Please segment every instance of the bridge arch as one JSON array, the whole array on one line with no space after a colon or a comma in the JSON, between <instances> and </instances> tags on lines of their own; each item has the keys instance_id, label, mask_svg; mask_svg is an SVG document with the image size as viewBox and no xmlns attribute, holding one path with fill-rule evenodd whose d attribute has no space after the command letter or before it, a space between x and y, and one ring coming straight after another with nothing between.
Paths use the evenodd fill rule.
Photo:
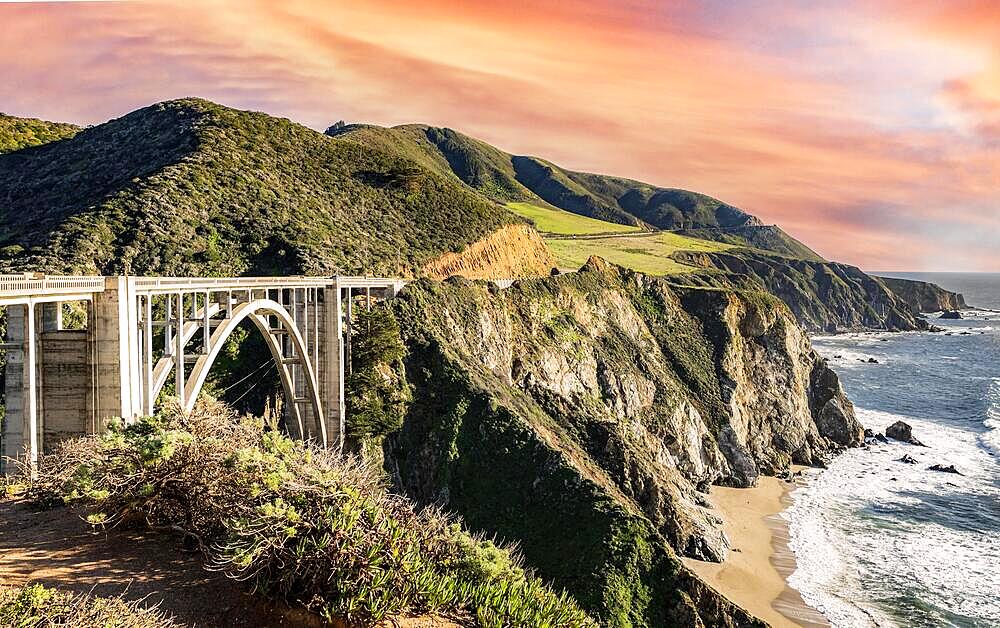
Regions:
<instances>
[{"instance_id":1,"label":"bridge arch","mask_svg":"<svg viewBox=\"0 0 1000 628\"><path fill-rule=\"evenodd\" d=\"M270 299L260 298L237 305L225 319L211 333L208 352L198 355L190 372L185 378L183 405L185 411L191 411L212 367L226 340L245 319L251 321L264 338L278 372L289 411L287 415L292 424L286 426L295 438L315 438L323 447L328 444L316 369L309 356L306 343L293 318L282 304ZM176 355L161 357L153 371L153 399L164 386L171 371L184 362ZM300 364L305 378L307 396L302 399L296 397L295 382L290 368L291 364ZM197 319L185 324L180 332L183 336L182 344L186 344L200 329ZM293 348L294 357L290 358L284 355L278 334L287 335ZM220 312L219 304L208 304L208 317ZM307 402L312 408L311 416L303 411L300 402ZM269 316L277 318L279 327L271 327ZM205 313L199 311L199 318Z\"/></svg>"}]
</instances>

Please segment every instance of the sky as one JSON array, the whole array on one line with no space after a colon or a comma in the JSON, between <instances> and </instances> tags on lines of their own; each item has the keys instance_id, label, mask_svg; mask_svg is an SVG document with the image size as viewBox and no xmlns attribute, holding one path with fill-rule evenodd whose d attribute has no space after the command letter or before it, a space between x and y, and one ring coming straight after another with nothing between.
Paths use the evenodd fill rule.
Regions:
<instances>
[{"instance_id":1,"label":"sky","mask_svg":"<svg viewBox=\"0 0 1000 628\"><path fill-rule=\"evenodd\" d=\"M418 122L454 128L514 153L544 157L567 168L616 175L710 194L784 228L826 257L872 270L1000 271L1000 3L995 0L706 0L701 2L620 0L449 1L439 0L203 0L184 2L156 1L0 3L0 112L93 125L155 102L189 95L286 117L320 130L339 120L389 125Z\"/></svg>"}]
</instances>

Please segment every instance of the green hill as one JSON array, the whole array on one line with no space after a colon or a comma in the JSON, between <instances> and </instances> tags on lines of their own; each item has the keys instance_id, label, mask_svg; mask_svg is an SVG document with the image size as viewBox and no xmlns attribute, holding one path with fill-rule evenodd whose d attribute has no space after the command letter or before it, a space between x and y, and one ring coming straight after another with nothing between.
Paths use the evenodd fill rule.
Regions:
<instances>
[{"instance_id":1,"label":"green hill","mask_svg":"<svg viewBox=\"0 0 1000 628\"><path fill-rule=\"evenodd\" d=\"M31 118L20 118L0 113L0 154L11 152L71 137L80 131L79 127L71 124L52 122Z\"/></svg>"},{"instance_id":2,"label":"green hill","mask_svg":"<svg viewBox=\"0 0 1000 628\"><path fill-rule=\"evenodd\" d=\"M69 140L0 156L0 198L9 199L0 213L0 266L65 272L196 274L286 273L290 272L415 274L422 265L446 252L457 251L503 226L523 220L457 181L401 153L329 137L285 119L231 109L202 100L188 99L156 104L80 132Z\"/></svg>"},{"instance_id":3,"label":"green hill","mask_svg":"<svg viewBox=\"0 0 1000 628\"><path fill-rule=\"evenodd\" d=\"M450 129L418 125L407 125L388 128L371 125L347 125L339 123L326 131L330 136L351 138L370 146L399 151L443 174L453 175L482 193L500 202L525 202L536 206L556 208L595 219L628 226L668 230L691 230L695 237L762 249L788 256L821 261L820 256L775 226L762 224L757 218L733 206L705 195L680 189L664 188L624 178L571 171L539 158L512 155L481 141Z\"/></svg>"}]
</instances>

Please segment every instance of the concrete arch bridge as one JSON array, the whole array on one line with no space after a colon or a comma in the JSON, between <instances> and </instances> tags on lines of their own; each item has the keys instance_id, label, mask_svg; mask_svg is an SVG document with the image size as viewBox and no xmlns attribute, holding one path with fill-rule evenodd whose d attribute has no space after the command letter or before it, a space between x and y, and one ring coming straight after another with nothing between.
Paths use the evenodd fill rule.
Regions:
<instances>
[{"instance_id":1,"label":"concrete arch bridge","mask_svg":"<svg viewBox=\"0 0 1000 628\"><path fill-rule=\"evenodd\" d=\"M6 406L0 455L36 463L42 448L63 438L102 431L108 419L118 416L128 421L154 412L158 395L169 380L185 409L191 410L212 366L231 333L247 320L263 335L280 378L285 398L285 424L292 435L338 449L344 443L344 366L350 362L351 310L358 295L365 295L364 303L395 296L405 283L402 279L346 276L320 277L250 277L216 278L24 275L0 275L0 306L7 310L5 386ZM85 329L64 329L63 302L84 301L87 313Z\"/></svg>"}]
</instances>

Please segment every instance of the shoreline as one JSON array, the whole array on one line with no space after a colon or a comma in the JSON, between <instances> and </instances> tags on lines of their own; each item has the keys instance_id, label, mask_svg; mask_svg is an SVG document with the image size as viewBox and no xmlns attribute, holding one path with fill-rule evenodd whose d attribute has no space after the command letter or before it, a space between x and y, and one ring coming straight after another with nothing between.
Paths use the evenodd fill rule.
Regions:
<instances>
[{"instance_id":1,"label":"shoreline","mask_svg":"<svg viewBox=\"0 0 1000 628\"><path fill-rule=\"evenodd\" d=\"M703 580L730 600L776 627L830 628L830 623L820 612L805 603L798 591L788 586L787 579L796 568L794 554L789 547L789 529L781 514L791 503L790 492L799 486L797 482L762 476L754 488L712 487L708 499L724 520L723 529L733 545L725 562L715 563L683 558L683 563ZM806 467L794 466L793 472Z\"/></svg>"}]
</instances>

